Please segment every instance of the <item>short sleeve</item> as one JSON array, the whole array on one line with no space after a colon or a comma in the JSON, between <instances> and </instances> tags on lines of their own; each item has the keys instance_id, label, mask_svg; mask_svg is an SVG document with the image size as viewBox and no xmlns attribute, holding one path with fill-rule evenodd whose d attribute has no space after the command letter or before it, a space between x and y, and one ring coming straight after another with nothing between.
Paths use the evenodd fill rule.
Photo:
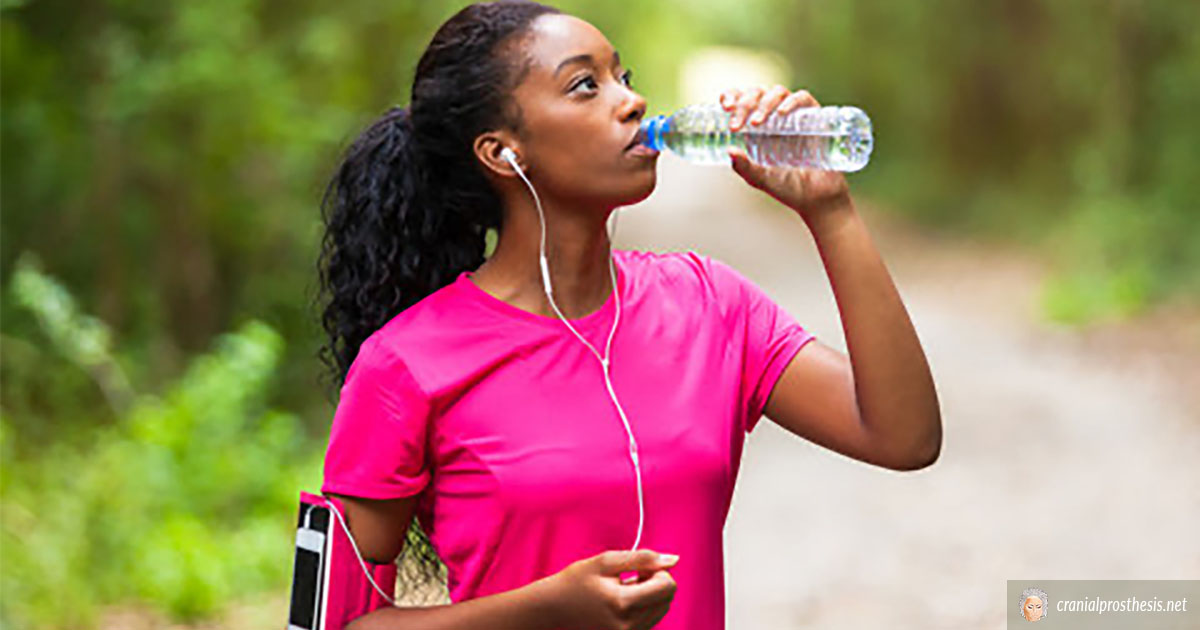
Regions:
<instances>
[{"instance_id":1,"label":"short sleeve","mask_svg":"<svg viewBox=\"0 0 1200 630\"><path fill-rule=\"evenodd\" d=\"M375 346L368 340L362 347L349 370L335 411L325 458L322 491L375 499L401 498L417 494L429 484L430 475L426 462L426 442L430 409L428 399L403 362L384 349Z\"/></svg>"},{"instance_id":2,"label":"short sleeve","mask_svg":"<svg viewBox=\"0 0 1200 630\"><path fill-rule=\"evenodd\" d=\"M770 393L791 360L805 344L815 338L789 313L766 294L764 290L726 263L707 256L696 254L709 275L718 298L722 302L732 342L742 344L742 362L740 368L743 423L744 430L749 434L761 418Z\"/></svg>"}]
</instances>

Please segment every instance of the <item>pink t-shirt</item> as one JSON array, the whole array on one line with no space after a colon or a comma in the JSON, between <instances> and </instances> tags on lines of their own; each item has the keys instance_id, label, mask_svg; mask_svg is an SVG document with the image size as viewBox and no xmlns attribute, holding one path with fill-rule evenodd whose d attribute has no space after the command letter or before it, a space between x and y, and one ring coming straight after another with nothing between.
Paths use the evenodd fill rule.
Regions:
<instances>
[{"instance_id":1,"label":"pink t-shirt","mask_svg":"<svg viewBox=\"0 0 1200 630\"><path fill-rule=\"evenodd\" d=\"M418 496L415 514L447 568L450 599L456 602L515 589L609 549L631 549L636 536L639 515L635 472L628 451L628 435L608 392L599 360L559 319L527 312L489 295L463 272L452 282L396 316L367 339L349 370L334 417L326 455L322 491L372 498ZM671 572L678 586L669 612L656 627L661 630L717 630L725 627L723 531L746 433L757 424L772 388L796 351L814 337L753 283L725 263L693 251L661 253L613 249L622 313L611 348L611 380L639 447L646 517L640 547L682 556ZM617 308L612 295L601 308L571 323L602 355Z\"/></svg>"}]
</instances>

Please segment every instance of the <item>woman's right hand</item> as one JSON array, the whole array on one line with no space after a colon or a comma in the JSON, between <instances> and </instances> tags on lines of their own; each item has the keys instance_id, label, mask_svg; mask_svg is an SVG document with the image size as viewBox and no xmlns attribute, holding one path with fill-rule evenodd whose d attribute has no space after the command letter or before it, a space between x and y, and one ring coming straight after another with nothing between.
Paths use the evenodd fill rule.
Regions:
<instances>
[{"instance_id":1,"label":"woman's right hand","mask_svg":"<svg viewBox=\"0 0 1200 630\"><path fill-rule=\"evenodd\" d=\"M678 556L662 560L657 552L647 549L635 551L611 550L573 563L549 578L553 585L554 607L561 625L570 628L584 628L599 630L650 630L666 615L676 590L676 583L666 569L676 564ZM627 584L621 583L620 574L632 571L638 572L638 581Z\"/></svg>"}]
</instances>

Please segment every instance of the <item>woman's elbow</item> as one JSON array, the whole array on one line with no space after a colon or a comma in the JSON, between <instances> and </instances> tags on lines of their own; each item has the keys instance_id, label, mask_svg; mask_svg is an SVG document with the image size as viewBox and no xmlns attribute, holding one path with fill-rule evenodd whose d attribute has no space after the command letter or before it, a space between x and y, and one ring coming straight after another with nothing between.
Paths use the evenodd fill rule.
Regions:
<instances>
[{"instance_id":1,"label":"woman's elbow","mask_svg":"<svg viewBox=\"0 0 1200 630\"><path fill-rule=\"evenodd\" d=\"M915 449L901 461L901 465L895 469L903 471L910 471L919 470L931 466L939 459L943 441L940 420L940 416L934 418L931 423L934 427L927 438L923 441L920 447Z\"/></svg>"}]
</instances>

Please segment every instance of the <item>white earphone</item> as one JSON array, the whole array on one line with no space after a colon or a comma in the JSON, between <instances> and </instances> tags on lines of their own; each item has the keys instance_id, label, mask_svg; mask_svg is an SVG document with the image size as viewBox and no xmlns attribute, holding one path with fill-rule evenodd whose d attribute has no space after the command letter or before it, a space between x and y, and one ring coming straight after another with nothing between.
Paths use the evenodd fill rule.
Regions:
<instances>
[{"instance_id":1,"label":"white earphone","mask_svg":"<svg viewBox=\"0 0 1200 630\"><path fill-rule=\"evenodd\" d=\"M598 359L602 367L608 392L615 405L629 437L629 452L636 474L639 521L635 542L631 550L637 551L642 535L645 517L643 490L637 444L624 411L615 393L609 372L612 341L620 319L621 309L620 293L617 288L615 268L611 252L609 263L616 303L616 312L612 328L606 346L605 356L601 356L589 342L578 333L558 308L553 298L548 262L545 252L546 236L545 220L540 201L536 191L517 162L517 156L511 148L504 147L500 154L514 169L531 191L538 209L542 230L540 260L544 289L554 310L571 331L587 346ZM342 516L331 502L326 502L345 533L366 576L377 592L393 605L398 605L374 581ZM625 572L632 574L621 580L627 584L637 580L636 572ZM609 232L610 248L616 223L615 215L613 225Z\"/></svg>"},{"instance_id":2,"label":"white earphone","mask_svg":"<svg viewBox=\"0 0 1200 630\"><path fill-rule=\"evenodd\" d=\"M608 374L608 369L612 364L612 337L617 334L617 325L620 321L620 293L617 289L617 270L612 261L612 251L608 256L608 271L612 277L612 291L617 301L617 313L612 322L612 331L608 333L608 341L605 347L605 356L601 356L562 314L555 303L550 280L550 266L546 259L546 218L541 209L541 199L517 162L517 153L506 146L500 152L500 157L509 162L528 187L538 208L538 216L541 223L541 281L546 290L546 296L560 319L600 361L608 391L629 436L629 456L637 476L637 536L630 551L636 551L642 540L642 529L646 520L646 506L643 499L641 462L637 456L637 441L625 415L625 410L617 399L617 392L612 389L612 379ZM327 499L326 503L349 540L361 567L372 587L393 606L397 606L396 601L383 591L373 578L346 523L334 504ZM612 236L617 228L617 216L613 216L612 228L608 232L608 245L612 246ZM636 581L637 575L630 575L621 581L626 584ZM625 574L637 574L634 570ZM615 209L612 215L618 215Z\"/></svg>"},{"instance_id":3,"label":"white earphone","mask_svg":"<svg viewBox=\"0 0 1200 630\"><path fill-rule=\"evenodd\" d=\"M616 313L606 346L605 355L601 356L585 338L580 335L558 308L553 298L546 248L546 222L539 198L532 184L518 164L515 152L510 147L504 147L500 154L514 169L530 190L538 210L541 227L540 263L544 288L546 294L554 310L571 331L589 348L599 361L602 367L608 392L614 403L628 434L630 457L635 469L637 484L639 511L639 524L634 544L631 550L636 551L640 543L645 517L643 491L637 442L633 435L629 422L614 390L609 371L611 364L611 345L620 319L621 307L620 294L617 287L616 274L611 251L609 263L616 303ZM615 215L613 229L609 231L609 244L611 249L612 238L616 220Z\"/></svg>"},{"instance_id":4,"label":"white earphone","mask_svg":"<svg viewBox=\"0 0 1200 630\"><path fill-rule=\"evenodd\" d=\"M504 147L501 152L501 157L509 162L515 169L520 170L520 167L516 163L516 154L512 149L508 147Z\"/></svg>"}]
</instances>

